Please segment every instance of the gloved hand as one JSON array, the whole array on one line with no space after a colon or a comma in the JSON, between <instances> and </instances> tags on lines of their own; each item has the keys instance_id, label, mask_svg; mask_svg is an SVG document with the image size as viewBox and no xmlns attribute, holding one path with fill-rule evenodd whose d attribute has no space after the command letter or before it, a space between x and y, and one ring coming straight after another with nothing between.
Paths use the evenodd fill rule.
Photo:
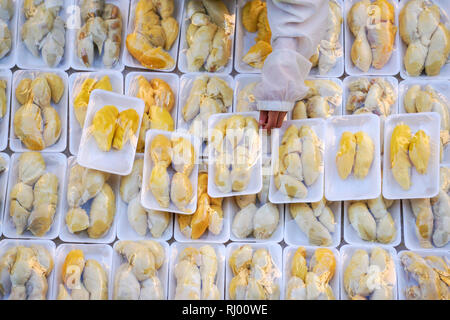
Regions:
<instances>
[{"instance_id":1,"label":"gloved hand","mask_svg":"<svg viewBox=\"0 0 450 320\"><path fill-rule=\"evenodd\" d=\"M268 18L272 33L272 52L265 61L262 71L262 80L256 87L254 92L258 107L261 112L260 123L265 130L281 126L285 113L291 111L296 101L301 100L308 90L304 83L304 79L308 76L311 66L309 59L314 53L326 30L326 21L328 14L328 0L267 0Z\"/></svg>"}]
</instances>

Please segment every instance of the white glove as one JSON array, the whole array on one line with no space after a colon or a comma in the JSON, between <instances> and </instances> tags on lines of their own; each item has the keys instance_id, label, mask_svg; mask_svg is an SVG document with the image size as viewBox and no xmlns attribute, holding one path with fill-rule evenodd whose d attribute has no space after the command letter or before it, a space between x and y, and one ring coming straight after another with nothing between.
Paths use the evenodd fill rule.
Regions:
<instances>
[{"instance_id":1,"label":"white glove","mask_svg":"<svg viewBox=\"0 0 450 320\"><path fill-rule=\"evenodd\" d=\"M255 97L258 102L258 110L283 111L291 111L296 101L301 100L309 89L303 84L312 66L309 59L314 53L319 43L323 39L326 29L326 23L328 16L328 0L267 0L268 18L272 33L272 52L265 61L262 71L262 81L255 87Z\"/></svg>"}]
</instances>

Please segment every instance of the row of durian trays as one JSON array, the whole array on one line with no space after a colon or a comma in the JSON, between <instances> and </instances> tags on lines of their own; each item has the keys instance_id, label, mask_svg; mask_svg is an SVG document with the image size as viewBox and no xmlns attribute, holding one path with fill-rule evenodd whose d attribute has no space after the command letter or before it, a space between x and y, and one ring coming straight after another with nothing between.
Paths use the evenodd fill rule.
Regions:
<instances>
[{"instance_id":1,"label":"row of durian trays","mask_svg":"<svg viewBox=\"0 0 450 320\"><path fill-rule=\"evenodd\" d=\"M175 268L181 260L181 253L186 249L199 249L205 246L209 246L215 251L217 262L217 271L213 280L218 290L219 300L230 300L232 289L230 283L234 275L230 265L232 253L244 246L250 246L253 252L260 249L266 250L270 256L272 265L272 272L263 277L267 277L265 285L275 286L278 290L275 299L287 299L287 293L288 283L292 276L291 271L294 255L301 246L287 246L283 248L277 243L231 243L227 245L210 243L184 243L174 242L170 244L164 241L158 241L164 251L164 258L162 264L156 271L155 276L159 278L162 290L162 299L174 300L176 296L177 286L177 279L175 275ZM83 244L67 243L56 245L52 240L23 240L5 239L0 242L0 256L10 249L16 246L30 247L40 246L48 251L54 262L52 270L47 276L48 288L45 299L56 300L63 284L63 278L62 274L66 257L72 250L82 250L85 259L92 259L97 261L106 273L107 283L108 299L113 300L117 283L115 279L122 265L126 262L126 258L122 256L115 250L120 241L111 246L107 244ZM369 256L377 246L351 245L344 245L339 249L331 248L326 250L334 255L335 266L331 267L328 264L325 268L332 268L331 277L328 283L336 300L350 300L345 288L344 273L356 252L364 250ZM402 257L411 251L403 250L398 250L392 248L383 248L393 263L392 277L390 279L388 289L393 300L406 300L408 292L416 283L404 268L402 262ZM449 255L448 250L432 251L418 250L413 252L421 257L434 256L448 261ZM305 258L308 266L318 248L309 246L302 246L305 253ZM379 279L373 279L375 285ZM367 284L372 283L366 278ZM333 264L328 259L326 263ZM8 298L9 294L3 298Z\"/></svg>"},{"instance_id":2,"label":"row of durian trays","mask_svg":"<svg viewBox=\"0 0 450 320\"><path fill-rule=\"evenodd\" d=\"M127 213L128 205L121 196L119 189L121 176L112 175L108 180L114 194L115 211L111 226L106 233L98 238L91 238L85 232L74 234L70 232L66 223L66 216L70 208L66 197L68 185L69 170L75 163L75 157L67 157L61 153L44 153L43 157L47 167L47 171L57 176L59 185L57 193L58 200L55 213L49 230L43 236L36 236L26 229L22 234L18 234L12 218L9 214L10 208L10 197L11 191L18 181L18 161L21 153L13 153L11 157L3 151L0 155L6 162L6 170L0 173L0 199L1 207L0 234L7 238L16 239L52 240L58 238L63 242L72 243L78 243L109 244L114 242L117 238L121 240L148 240L153 239L167 241L173 239L178 242L207 243L226 243L230 240L234 242L277 243L284 242L289 245L316 245L326 240L311 240L304 230L300 229L299 222L292 216L290 204L278 204L279 218L270 235L265 238L255 238L252 234L245 238L240 238L234 231L234 222L237 214L240 210L233 197L225 198L222 205L223 213L223 223L220 232L216 234L206 231L197 239L186 236L182 231L178 220L180 215L173 213L169 213L168 224L159 238L155 238L149 230L143 235L139 235L129 222ZM326 231L330 236L328 247L338 247L345 242L352 245L367 246L376 244L382 247L397 247L403 242L408 249L415 250L423 249L421 243L416 234L416 218L413 212L410 200L394 200L388 208L395 231L389 241L385 243L380 243L364 240L359 232L350 221L349 214L349 207L353 201L332 201L327 205L333 214L334 224L333 231ZM450 249L450 242L441 248L431 246L426 250L446 250Z\"/></svg>"},{"instance_id":3,"label":"row of durian trays","mask_svg":"<svg viewBox=\"0 0 450 320\"><path fill-rule=\"evenodd\" d=\"M345 73L349 75L396 75L400 73L401 77L405 79L410 77L406 71L402 61L406 50L406 45L401 39L397 30L391 58L382 69L370 68L368 72L364 72L355 67L350 57L350 51L354 40L346 21L346 14L357 0L337 0L342 10L343 21L339 41L344 49L338 58L334 67L325 75L319 75L316 67L310 72L320 77L340 77ZM254 68L243 62L242 58L250 46L254 44L253 34L246 31L243 26L241 16L242 8L247 1L243 0L231 1L225 1L234 20L235 26L232 36L232 53L228 62L224 67L219 69L216 73L230 74L234 70L240 73L261 73L260 69ZM0 69L8 69L16 66L22 69L43 69L48 67L40 57L34 57L26 48L20 38L20 31L25 19L23 12L23 0L14 1L15 8L14 15L8 23L12 33L12 48L8 55L0 60ZM126 0L112 0L106 2L118 5L122 10L123 25L120 58L111 70L123 71L125 67L129 67L145 69L142 65L129 54L125 44L126 35L132 32L133 24L131 20L134 15L131 11L135 7L137 0L130 1ZM178 37L169 53L178 64L178 70L183 73L188 73L186 58L187 43L185 37L180 34L187 29L186 5L190 1L175 0L174 16L180 25ZM62 70L67 70L71 68L82 71L96 71L104 69L100 57L96 56L94 66L86 67L81 63L76 55L76 38L77 28L67 28L66 33L66 42L65 53L61 61L55 69ZM63 0L64 5L61 11L61 17L66 21L76 21L79 10L80 0ZM444 64L439 75L430 77L423 74L419 78L430 79L447 79L450 75L450 64ZM395 25L398 26L398 18L400 10L408 0L388 0L395 6ZM445 11L447 9L445 1L436 0L441 10L441 21L449 27L448 15ZM172 68L158 71L171 72L175 70L177 64Z\"/></svg>"}]
</instances>

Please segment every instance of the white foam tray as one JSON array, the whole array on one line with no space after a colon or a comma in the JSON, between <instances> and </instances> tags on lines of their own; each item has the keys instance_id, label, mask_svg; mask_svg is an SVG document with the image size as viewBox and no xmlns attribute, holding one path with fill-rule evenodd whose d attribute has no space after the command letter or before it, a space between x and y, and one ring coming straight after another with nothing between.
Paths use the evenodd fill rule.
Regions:
<instances>
[{"instance_id":1,"label":"white foam tray","mask_svg":"<svg viewBox=\"0 0 450 320\"><path fill-rule=\"evenodd\" d=\"M351 59L351 50L353 43L355 39L348 26L347 21L347 16L352 6L361 0L347 0L344 4L344 13L345 35L345 70L347 74L352 76L363 75L395 75L399 73L401 63L400 58L399 45L400 47L400 39L398 29L396 33L392 54L389 61L384 65L384 67L378 70L371 66L367 73L360 70L354 65ZM394 25L398 27L398 16L399 12L398 7L398 2L394 0L388 0L394 6L395 10L395 21Z\"/></svg>"},{"instance_id":2,"label":"white foam tray","mask_svg":"<svg viewBox=\"0 0 450 320\"><path fill-rule=\"evenodd\" d=\"M429 80L432 79L448 79L450 76L450 64L448 63L443 66L439 75L435 76L426 76L425 70L419 77L412 77L407 73L403 62L403 58L406 52L407 46L399 36L400 62L400 74L401 78L405 79L412 78L417 78ZM450 12L450 2L447 0L431 0L432 3L436 4L440 7L441 11L441 22L445 24L448 30L450 28L450 20L448 16ZM398 11L399 15L405 5L409 0L399 0Z\"/></svg>"},{"instance_id":3,"label":"white foam tray","mask_svg":"<svg viewBox=\"0 0 450 320\"><path fill-rule=\"evenodd\" d=\"M186 53L188 49L186 38L186 32L188 27L190 23L190 19L187 18L187 12L186 7L189 1L184 1L183 15L182 18L180 30L181 34L180 41L180 46L178 54L178 69L183 73L189 73L188 68ZM229 60L227 64L215 73L219 73L230 74L233 69L234 38L236 26L234 26L232 33L230 36L231 42L231 52ZM231 21L235 24L236 19L235 15L236 11L236 5L235 1L223 1L227 7L231 16L226 19ZM203 67L198 71L205 71Z\"/></svg>"},{"instance_id":4,"label":"white foam tray","mask_svg":"<svg viewBox=\"0 0 450 320\"><path fill-rule=\"evenodd\" d=\"M401 99L401 95L399 98L398 79L392 76L347 76L343 81L343 115L351 115L352 113L346 110L347 101L349 97L350 93L349 86L352 82L361 78L366 78L370 80L372 79L381 78L385 80L391 84L395 94L395 100L394 104L390 107L391 114L398 114L398 107L399 99Z\"/></svg>"},{"instance_id":5,"label":"white foam tray","mask_svg":"<svg viewBox=\"0 0 450 320\"><path fill-rule=\"evenodd\" d=\"M143 180L141 190L141 205L146 209L176 213L185 214L193 214L197 207L197 195L198 173L199 156L198 152L199 148L199 141L194 136L178 132L171 132L160 130L153 130L151 129L146 132L145 146L143 176ZM152 168L153 170L154 164L150 157L151 141L159 134L165 135L168 139L182 137L190 141L193 146L196 153L195 156L194 167L189 177L193 190L193 195L191 201L187 207L187 211L185 212L178 209L171 200L168 208L161 207L151 192L149 184ZM171 165L167 169L171 181L172 181L172 177L176 172Z\"/></svg>"},{"instance_id":6,"label":"white foam tray","mask_svg":"<svg viewBox=\"0 0 450 320\"><path fill-rule=\"evenodd\" d=\"M414 285L418 285L416 281L409 275L407 273L404 269L401 260L402 254L408 250L403 250L398 252L398 300L406 300L405 293L406 288ZM450 255L448 250L435 250L431 251L427 250L414 250L414 252L422 257L432 256L436 256L444 258L448 264L449 258L450 260Z\"/></svg>"},{"instance_id":7,"label":"white foam tray","mask_svg":"<svg viewBox=\"0 0 450 320\"><path fill-rule=\"evenodd\" d=\"M296 222L292 217L290 213L290 209L288 204L285 204L285 231L284 240L288 245L295 246L312 246L307 235L303 233ZM335 222L335 232L331 233L332 239L332 243L329 247L338 247L341 242L341 238L342 230L341 231L342 202L332 202L329 206L334 214Z\"/></svg>"},{"instance_id":8,"label":"white foam tray","mask_svg":"<svg viewBox=\"0 0 450 320\"><path fill-rule=\"evenodd\" d=\"M95 47L93 65L90 67L86 67L80 60L77 55L77 45L76 40L78 31L85 23L82 18L80 12L80 5L82 0L69 0L72 1L75 9L72 14L72 18L75 22L73 27L70 32L72 47L73 52L70 58L70 67L76 70L85 71L99 71L106 69L102 62L103 52L101 57ZM117 63L109 69L111 70L123 71L124 67L122 60L122 55L125 47L126 35L130 3L128 0L108 0L104 2L116 5L120 10L122 21L121 49Z\"/></svg>"},{"instance_id":9,"label":"white foam tray","mask_svg":"<svg viewBox=\"0 0 450 320\"><path fill-rule=\"evenodd\" d=\"M0 151L5 150L8 144L9 125L10 117L11 103L12 81L12 72L9 70L0 70L0 80L5 80L7 84L6 87L6 112L4 116L0 120Z\"/></svg>"},{"instance_id":10,"label":"white foam tray","mask_svg":"<svg viewBox=\"0 0 450 320\"><path fill-rule=\"evenodd\" d=\"M67 162L65 154L59 153L42 153L46 166L45 172L54 173L58 178L58 201L52 225L48 232L43 237L36 237L29 231L25 230L23 234L19 235L16 233L16 229L12 219L9 214L10 206L10 193L15 184L19 182L18 173L18 162L21 155L20 153L14 153L11 157L9 170L8 189L5 204L5 213L3 219L3 233L5 237L12 238L46 239L55 239L59 233L60 221L62 217L63 204L65 196L65 175Z\"/></svg>"},{"instance_id":11,"label":"white foam tray","mask_svg":"<svg viewBox=\"0 0 450 320\"><path fill-rule=\"evenodd\" d=\"M366 241L360 238L358 234L351 224L348 215L348 208L350 204L347 200L344 203L344 219L343 224L344 236L344 240L348 243L352 245L358 245L362 246L367 245L373 245L383 247L394 247L400 245L402 237L401 236L402 232L401 219L401 209L400 200L396 200L387 210L391 215L395 225L396 232L396 236L391 243L386 244L375 242ZM368 206L369 212L370 210Z\"/></svg>"},{"instance_id":12,"label":"white foam tray","mask_svg":"<svg viewBox=\"0 0 450 320\"><path fill-rule=\"evenodd\" d=\"M183 0L174 0L174 9L173 16L177 21L179 25L179 30L178 35L171 48L168 52L174 61L174 66L169 69L154 69L160 71L171 72L175 70L177 62L179 47L180 31L181 29L183 9ZM122 57L123 64L128 67L143 69L149 69L141 65L141 63L132 56L125 45L123 50ZM136 6L139 0L131 0L130 3L128 26L126 27L127 35L133 33L135 20L135 12ZM126 41L126 38L123 39Z\"/></svg>"},{"instance_id":13,"label":"white foam tray","mask_svg":"<svg viewBox=\"0 0 450 320\"><path fill-rule=\"evenodd\" d=\"M99 81L103 76L109 76L112 88L112 91L119 94L123 94L123 76L121 72L105 70L106 71L92 72L80 72L72 73L69 77L69 150L72 155L77 155L82 133L82 129L76 118L74 110L74 101L80 92L84 81L89 78Z\"/></svg>"},{"instance_id":14,"label":"white foam tray","mask_svg":"<svg viewBox=\"0 0 450 320\"><path fill-rule=\"evenodd\" d=\"M10 165L10 157L8 154L1 152L0 155L6 162L6 169L1 173L0 174L0 236L2 235L3 223L3 218L4 210L6 202L8 202L6 195Z\"/></svg>"},{"instance_id":15,"label":"white foam tray","mask_svg":"<svg viewBox=\"0 0 450 320\"><path fill-rule=\"evenodd\" d=\"M399 99L398 114L407 113L404 107L404 98L409 88L416 84L421 86L423 90L428 84L439 94L441 99L445 102L450 114L450 83L448 79L447 80L443 79L439 80L411 78L401 81L399 85ZM444 149L442 164L450 164L450 146L448 143Z\"/></svg>"},{"instance_id":16,"label":"white foam tray","mask_svg":"<svg viewBox=\"0 0 450 320\"><path fill-rule=\"evenodd\" d=\"M295 253L300 246L288 246L283 249L283 286L284 290L281 293L282 300L286 300L286 291L288 283L291 277L292 260ZM340 267L339 269L340 261L340 255L339 251L335 248L329 249L333 252L336 262L336 266L334 274L332 278L329 282L336 300L339 300L340 296L340 286L339 282L340 276ZM306 250L306 260L309 271L309 264L314 254L318 247L308 246L303 246Z\"/></svg>"},{"instance_id":17,"label":"white foam tray","mask_svg":"<svg viewBox=\"0 0 450 320\"><path fill-rule=\"evenodd\" d=\"M233 277L233 272L229 264L229 260L231 256L234 251L242 246L246 245L250 245L254 251L260 249L267 249L271 256L274 270L273 275L276 279L275 280L279 288L280 294L280 300L285 289L284 288L282 278L283 262L282 264L283 258L282 249L280 245L276 243L248 243L244 242L240 243L233 242L235 243L229 243L226 248L226 278L225 299L230 301L229 290L229 286L231 281Z\"/></svg>"},{"instance_id":18,"label":"white foam tray","mask_svg":"<svg viewBox=\"0 0 450 320\"><path fill-rule=\"evenodd\" d=\"M175 275L175 269L178 262L178 255L186 248L190 247L198 249L205 245L209 245L214 248L216 254L217 260L217 272L215 280L215 283L218 288L220 296L219 300L224 300L225 267L225 258L226 256L225 251L225 247L223 244L209 243L205 242L201 243L183 243L173 242L170 246L170 259L168 300L174 300L175 296L177 283Z\"/></svg>"},{"instance_id":19,"label":"white foam tray","mask_svg":"<svg viewBox=\"0 0 450 320\"><path fill-rule=\"evenodd\" d=\"M165 252L165 258L163 263L161 267L156 271L156 275L159 279L163 290L163 300L167 299L169 284L169 278L168 280L169 272L169 263L170 251L169 244L164 241L156 241L161 244ZM114 282L117 271L122 264L127 262L126 258L121 255L114 250L118 242L120 241L116 241L113 246L112 273L112 286L110 289L111 299L113 299L114 291Z\"/></svg>"},{"instance_id":20,"label":"white foam tray","mask_svg":"<svg viewBox=\"0 0 450 320\"><path fill-rule=\"evenodd\" d=\"M60 229L59 238L64 242L97 243L111 243L115 241L116 237L116 230L118 218L119 202L120 195L119 194L119 177L112 174L106 182L109 184L113 191L115 196L115 202L116 210L114 219L110 228L102 238L94 239L89 237L86 230L78 233L79 234L73 234L69 232L65 220L69 207L67 201L66 191L70 173L70 168L76 164L76 158L72 156L67 159L66 182L63 200L63 213L60 222ZM93 198L80 207L85 210L89 216L92 202L95 199Z\"/></svg>"},{"instance_id":21,"label":"white foam tray","mask_svg":"<svg viewBox=\"0 0 450 320\"><path fill-rule=\"evenodd\" d=\"M325 146L325 119L315 118L313 119L291 120L284 122L280 129L276 129L272 131L272 174L270 179L269 196L269 200L273 203L288 203L315 202L319 201L323 198L324 190L324 159L326 147ZM308 125L315 132L321 143L320 150L322 158L321 169L320 167L321 172L318 178L312 186L305 186L308 190L307 196L304 198L292 198L283 194L276 188L274 180L275 166L279 156L278 151L281 141L286 130L290 125L295 125L299 130L302 125Z\"/></svg>"},{"instance_id":22,"label":"white foam tray","mask_svg":"<svg viewBox=\"0 0 450 320\"><path fill-rule=\"evenodd\" d=\"M263 239L258 239L254 237L253 233L246 238L240 238L235 235L232 230L232 225L235 217L237 213L241 210L237 204L235 203L234 199L230 198L231 211L230 222L229 231L230 229L230 240L238 242L242 241L245 242L266 243L271 242L275 242L277 243L282 241L284 236L284 226L285 206L282 204L275 204L278 210L279 214L279 221L277 227L269 238ZM258 197L256 197L256 202L255 204L258 209L264 205L264 204L259 201Z\"/></svg>"},{"instance_id":23,"label":"white foam tray","mask_svg":"<svg viewBox=\"0 0 450 320\"><path fill-rule=\"evenodd\" d=\"M18 21L16 39L16 58L15 58L17 66L22 69L50 69L47 65L43 59L40 51L39 57L35 57L26 47L21 36L22 27L26 20L24 13L23 6L25 0L16 0L18 7L16 9L18 12ZM74 8L73 5L73 0L60 0L63 4L59 13L59 17L66 22L64 54L59 64L55 67L51 69L66 70L70 69L70 61L75 50L74 45L74 39L71 34L70 28L73 23L72 16Z\"/></svg>"},{"instance_id":24,"label":"white foam tray","mask_svg":"<svg viewBox=\"0 0 450 320\"><path fill-rule=\"evenodd\" d=\"M55 256L55 251L56 247L53 241L47 240L27 240L7 239L3 239L0 243L0 257L9 249L16 246L21 246L30 247L33 245L40 245L47 249L54 260ZM47 278L48 288L47 295L47 299L50 300L53 295L54 288L53 284L55 276L55 271L54 268ZM8 300L9 296L10 295L2 297L3 300Z\"/></svg>"},{"instance_id":25,"label":"white foam tray","mask_svg":"<svg viewBox=\"0 0 450 320\"><path fill-rule=\"evenodd\" d=\"M18 9L19 4L19 0L12 0L14 8L14 12L7 24L11 34L11 48L8 54L1 59L0 60L0 69L10 69L14 67L16 63L16 54L18 46L16 42L17 41L18 25L19 7Z\"/></svg>"},{"instance_id":26,"label":"white foam tray","mask_svg":"<svg viewBox=\"0 0 450 320\"><path fill-rule=\"evenodd\" d=\"M400 199L423 198L433 197L437 195L439 187L439 170L440 126L440 118L438 114L432 113L409 114L393 115L387 118L385 125L384 136L383 173L382 192L384 197L388 199ZM390 153L391 136L393 131L396 126L403 123L406 124L411 128L411 135L415 134L419 130L423 129L430 138L430 156L427 173L421 176L417 171L413 165L411 168L411 189L404 191L394 178L391 170Z\"/></svg>"},{"instance_id":27,"label":"white foam tray","mask_svg":"<svg viewBox=\"0 0 450 320\"><path fill-rule=\"evenodd\" d=\"M349 263L351 258L356 250L362 249L366 251L369 255L369 260L372 249L377 246L361 246L345 245L340 248L340 262L339 266L340 270L340 300L350 300L345 290L344 283L344 276L345 270ZM396 250L392 247L383 247L383 249L390 253L395 265L396 278L394 283L393 292L393 300L398 300L398 287L399 269L399 263Z\"/></svg>"},{"instance_id":28,"label":"white foam tray","mask_svg":"<svg viewBox=\"0 0 450 320\"><path fill-rule=\"evenodd\" d=\"M262 141L262 128L259 131L259 143L260 147L255 158L255 162L251 168L252 171L250 180L251 182L244 191L236 192L222 193L217 187L214 181L216 156L214 148L208 148L208 195L214 198L221 197L228 197L240 195L256 194L261 191L262 185L262 156L261 151ZM222 114L216 114L211 116L208 120L208 141L211 137L215 126L221 119L228 118L234 115L241 115L245 117L252 117L259 121L259 112L242 112L244 113ZM229 143L227 146L230 147Z\"/></svg>"},{"instance_id":29,"label":"white foam tray","mask_svg":"<svg viewBox=\"0 0 450 320\"><path fill-rule=\"evenodd\" d=\"M61 152L65 151L67 143L67 120L68 106L67 102L68 98L68 77L66 72L59 70L42 69L38 70L19 70L14 72L12 81L11 106L10 126L9 135L10 139L9 144L11 150L15 152L20 152L31 151L15 136L14 127L14 120L15 112L22 106L15 97L15 91L20 81L25 78L35 79L38 76L48 72L53 73L61 77L64 83L64 92L58 104L51 101L51 106L58 112L61 123L61 133L57 142L49 147L45 148L39 152Z\"/></svg>"},{"instance_id":30,"label":"white foam tray","mask_svg":"<svg viewBox=\"0 0 450 320\"><path fill-rule=\"evenodd\" d=\"M79 250L83 251L85 261L91 259L97 261L103 268L107 275L108 285L108 299L112 300L112 293L113 279L111 270L113 251L112 247L110 245L102 244L59 244L56 250L54 265L54 271L55 275L53 279L53 291L52 299L56 301L59 293L59 285L63 284L62 277L62 271L63 265L68 254L73 250Z\"/></svg>"},{"instance_id":31,"label":"white foam tray","mask_svg":"<svg viewBox=\"0 0 450 320\"><path fill-rule=\"evenodd\" d=\"M150 232L147 227L147 233L143 236L138 235L129 222L127 213L128 205L121 197L119 191L119 196L117 212L118 216L117 237L121 240L160 240L167 241L171 239L173 235L173 226L174 214L170 213L170 218L169 223L166 229L160 238L154 238ZM139 159L144 157L143 154L137 154L135 160ZM121 182L120 180L119 186Z\"/></svg>"},{"instance_id":32,"label":"white foam tray","mask_svg":"<svg viewBox=\"0 0 450 320\"><path fill-rule=\"evenodd\" d=\"M82 166L119 175L126 175L131 173L132 167L134 160L138 139L138 135L140 128L145 105L144 101L138 98L134 98L103 90L96 89L91 93L84 126L82 133L79 150L78 151L77 160ZM138 129L135 134L127 141L121 150L117 150L111 147L109 152L101 151L93 135L93 119L96 113L106 105L114 105L121 112L130 109L134 109L139 114L139 120Z\"/></svg>"},{"instance_id":33,"label":"white foam tray","mask_svg":"<svg viewBox=\"0 0 450 320\"><path fill-rule=\"evenodd\" d=\"M371 114L356 115L333 117L328 118L326 122L326 142L325 165L325 196L327 200L334 201L370 199L378 197L381 193L380 135L380 119L377 115ZM347 131L354 134L360 131L362 131L369 135L372 140L374 147L374 152L371 166L367 176L363 179L359 179L354 176L353 169L349 176L344 180L339 176L336 164L336 157L339 150L342 134Z\"/></svg>"},{"instance_id":34,"label":"white foam tray","mask_svg":"<svg viewBox=\"0 0 450 320\"><path fill-rule=\"evenodd\" d=\"M215 235L207 229L199 239L192 239L187 237L181 232L178 220L178 215L173 215L175 216L174 227L174 239L179 242L200 243L205 243L203 242L212 243L225 243L230 240L230 230L232 210L232 202L231 198L225 198L222 203L223 217L223 223L221 232L217 235Z\"/></svg>"}]
</instances>

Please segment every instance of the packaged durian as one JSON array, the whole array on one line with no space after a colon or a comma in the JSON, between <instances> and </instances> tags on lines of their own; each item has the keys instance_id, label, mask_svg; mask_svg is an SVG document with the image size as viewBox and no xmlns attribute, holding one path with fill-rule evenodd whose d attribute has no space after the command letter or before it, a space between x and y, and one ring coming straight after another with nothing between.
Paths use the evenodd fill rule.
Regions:
<instances>
[{"instance_id":1,"label":"packaged durian","mask_svg":"<svg viewBox=\"0 0 450 320\"><path fill-rule=\"evenodd\" d=\"M173 242L171 246L170 267L168 293L168 300L224 300L225 266L226 250L224 244L208 243L185 243Z\"/></svg>"},{"instance_id":2,"label":"packaged durian","mask_svg":"<svg viewBox=\"0 0 450 320\"><path fill-rule=\"evenodd\" d=\"M180 103L178 113L177 129L195 136L199 138L202 142L202 156L207 156L208 132L208 120L213 114L232 113L233 97L234 81L232 77L228 75L220 75L197 73L181 75L180 82Z\"/></svg>"},{"instance_id":3,"label":"packaged durian","mask_svg":"<svg viewBox=\"0 0 450 320\"><path fill-rule=\"evenodd\" d=\"M288 246L284 248L283 252L284 296L284 300L339 300L340 258L339 252L334 248L324 248Z\"/></svg>"},{"instance_id":4,"label":"packaged durian","mask_svg":"<svg viewBox=\"0 0 450 320\"><path fill-rule=\"evenodd\" d=\"M9 70L0 71L0 150L6 149L8 142L8 133L11 104L12 77L12 72Z\"/></svg>"},{"instance_id":5,"label":"packaged durian","mask_svg":"<svg viewBox=\"0 0 450 320\"><path fill-rule=\"evenodd\" d=\"M131 0L129 21L126 35L126 46L124 53L124 62L126 66L136 68L169 71L173 71L176 67L179 45L180 26L182 19L184 1L176 0L159 1L153 4L151 0Z\"/></svg>"},{"instance_id":6,"label":"packaged durian","mask_svg":"<svg viewBox=\"0 0 450 320\"><path fill-rule=\"evenodd\" d=\"M34 151L55 152L60 152L64 151L66 147L67 131L67 113L68 77L66 73L62 71L43 72L27 70L28 71L15 71L12 82L11 127L10 134L10 148L16 152Z\"/></svg>"},{"instance_id":7,"label":"packaged durian","mask_svg":"<svg viewBox=\"0 0 450 320\"><path fill-rule=\"evenodd\" d=\"M153 210L188 215L193 214L197 207L197 194L200 141L194 136L184 133L150 129L146 133L141 196L141 205L147 210Z\"/></svg>"},{"instance_id":8,"label":"packaged durian","mask_svg":"<svg viewBox=\"0 0 450 320\"><path fill-rule=\"evenodd\" d=\"M181 72L185 73L202 71L213 72L230 73L233 65L234 30L235 26L235 1L213 0L190 0L184 2L184 15L181 30L181 40L178 61L178 66Z\"/></svg>"},{"instance_id":9,"label":"packaged durian","mask_svg":"<svg viewBox=\"0 0 450 320\"><path fill-rule=\"evenodd\" d=\"M150 129L173 131L177 130L177 111L179 87L179 78L177 74L160 73L132 72L126 75L125 84L125 91L128 95L142 99L145 103L145 108L142 120L136 153L143 153L145 148L145 138L146 132Z\"/></svg>"},{"instance_id":10,"label":"packaged durian","mask_svg":"<svg viewBox=\"0 0 450 320\"><path fill-rule=\"evenodd\" d=\"M55 259L55 280L52 300L110 300L112 294L111 290L112 286L112 266L113 250L111 246L104 244L97 244L93 245L87 244L62 244L57 247Z\"/></svg>"},{"instance_id":11,"label":"packaged durian","mask_svg":"<svg viewBox=\"0 0 450 320\"><path fill-rule=\"evenodd\" d=\"M238 1L237 8L236 52L235 69L241 73L258 73L264 64L264 61L272 51L271 42L271 32L267 16L267 7L265 1L257 0L250 0L246 1Z\"/></svg>"},{"instance_id":12,"label":"packaged durian","mask_svg":"<svg viewBox=\"0 0 450 320\"><path fill-rule=\"evenodd\" d=\"M226 299L235 300L280 300L282 293L282 250L279 244L273 243L230 243L226 249L227 260L226 273Z\"/></svg>"},{"instance_id":13,"label":"packaged durian","mask_svg":"<svg viewBox=\"0 0 450 320\"><path fill-rule=\"evenodd\" d=\"M381 164L380 155L381 151L380 140L380 117L373 114L361 114L331 118L327 120L327 125L325 167L327 174L325 184L325 197L331 201L358 200L378 197L381 192Z\"/></svg>"},{"instance_id":14,"label":"packaged durian","mask_svg":"<svg viewBox=\"0 0 450 320\"><path fill-rule=\"evenodd\" d=\"M137 155L134 163L132 172L129 175L120 177L120 197L118 203L118 210L120 213L118 217L117 235L119 239L132 239L136 238L142 240L156 239L166 241L172 238L173 232L173 220L174 214L169 212L145 209L141 204L141 190L143 179L144 155Z\"/></svg>"},{"instance_id":15,"label":"packaged durian","mask_svg":"<svg viewBox=\"0 0 450 320\"><path fill-rule=\"evenodd\" d=\"M3 239L0 244L0 271L2 278L0 285L0 300L52 300L53 285L56 273L54 267L55 251L56 247L53 241L47 240L23 240Z\"/></svg>"},{"instance_id":16,"label":"packaged durian","mask_svg":"<svg viewBox=\"0 0 450 320\"><path fill-rule=\"evenodd\" d=\"M68 242L103 243L112 243L116 236L116 229L118 218L116 215L119 209L118 203L119 191L119 177L115 175L81 166L75 157L70 157L67 162L67 172L66 193L64 196L63 216L60 223L60 237L63 241Z\"/></svg>"},{"instance_id":17,"label":"packaged durian","mask_svg":"<svg viewBox=\"0 0 450 320\"><path fill-rule=\"evenodd\" d=\"M17 23L19 12L16 8L17 3L11 0L7 0L0 3L0 9L1 13L0 18L1 41L0 50L0 69L11 69L15 64L16 55L17 49L16 41L17 33Z\"/></svg>"},{"instance_id":18,"label":"packaged durian","mask_svg":"<svg viewBox=\"0 0 450 320\"><path fill-rule=\"evenodd\" d=\"M123 94L123 77L121 73L117 71L98 71L100 72L82 73L74 73L69 76L69 121L70 125L69 140L69 149L72 155L77 155L82 133L83 126L87 111L90 96L93 90L99 89L114 92L119 94Z\"/></svg>"},{"instance_id":19,"label":"packaged durian","mask_svg":"<svg viewBox=\"0 0 450 320\"><path fill-rule=\"evenodd\" d=\"M439 164L441 140L440 139L440 115L435 112L392 115L385 121L383 165L382 193L384 197L388 199L403 199L428 198L436 196L439 191Z\"/></svg>"},{"instance_id":20,"label":"packaged durian","mask_svg":"<svg viewBox=\"0 0 450 320\"><path fill-rule=\"evenodd\" d=\"M269 192L269 200L273 203L288 203L315 202L319 201L323 198L324 182L324 159L326 156L324 148L325 138L325 120L318 118L316 119L290 120L283 123L280 129L272 133L272 169Z\"/></svg>"},{"instance_id":21,"label":"packaged durian","mask_svg":"<svg viewBox=\"0 0 450 320\"><path fill-rule=\"evenodd\" d=\"M342 300L397 300L397 291L398 287L397 280L399 276L398 272L399 270L397 254L396 250L392 247L344 245L340 250L340 284L341 282L340 296Z\"/></svg>"},{"instance_id":22,"label":"packaged durian","mask_svg":"<svg viewBox=\"0 0 450 320\"><path fill-rule=\"evenodd\" d=\"M112 262L112 287L111 285L112 300L166 300L168 293L169 253L169 245L165 241L143 240L133 241L127 240L115 241L113 248L114 250Z\"/></svg>"},{"instance_id":23,"label":"packaged durian","mask_svg":"<svg viewBox=\"0 0 450 320\"><path fill-rule=\"evenodd\" d=\"M61 212L63 209L63 194L67 162L66 155L59 153L48 153L27 152L23 153L16 153L12 155L9 168L8 189L7 195L5 198L5 213L3 227L3 233L9 237L14 238L53 239L58 236L60 229Z\"/></svg>"},{"instance_id":24,"label":"packaged durian","mask_svg":"<svg viewBox=\"0 0 450 320\"><path fill-rule=\"evenodd\" d=\"M93 90L90 96L79 148L77 158L78 163L83 166L93 169L120 175L126 175L131 173L138 142L142 118L145 110L145 104L143 100L136 98L127 96L104 90Z\"/></svg>"}]
</instances>

